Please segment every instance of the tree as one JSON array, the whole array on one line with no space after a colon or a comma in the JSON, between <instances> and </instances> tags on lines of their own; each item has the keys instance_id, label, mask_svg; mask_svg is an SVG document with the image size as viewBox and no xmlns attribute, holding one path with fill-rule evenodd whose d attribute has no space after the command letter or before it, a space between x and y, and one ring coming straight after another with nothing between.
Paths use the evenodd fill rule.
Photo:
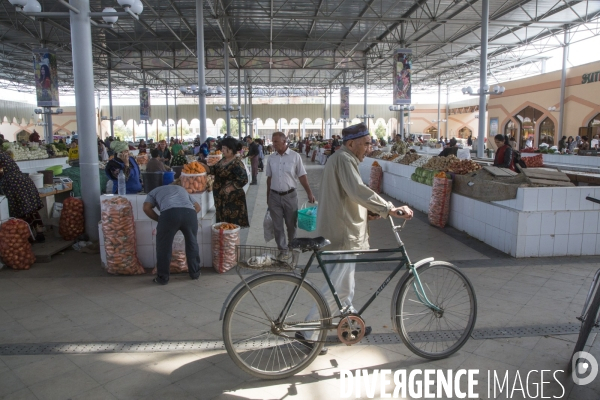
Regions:
<instances>
[{"instance_id":1,"label":"tree","mask_svg":"<svg viewBox=\"0 0 600 400\"><path fill-rule=\"evenodd\" d=\"M386 134L386 129L384 125L380 121L377 126L375 131L375 135L379 138L385 138Z\"/></svg>"},{"instance_id":2,"label":"tree","mask_svg":"<svg viewBox=\"0 0 600 400\"><path fill-rule=\"evenodd\" d=\"M233 137L237 137L239 133L239 131L238 120L236 119L231 118L230 121L230 128L231 134ZM226 123L223 123L220 129L220 133L224 136L227 132L227 128Z\"/></svg>"}]
</instances>

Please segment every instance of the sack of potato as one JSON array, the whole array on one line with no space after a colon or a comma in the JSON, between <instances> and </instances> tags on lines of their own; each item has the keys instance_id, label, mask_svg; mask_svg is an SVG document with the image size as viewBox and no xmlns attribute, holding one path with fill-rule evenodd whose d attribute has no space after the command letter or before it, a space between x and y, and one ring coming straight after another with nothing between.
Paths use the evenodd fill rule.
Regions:
<instances>
[{"instance_id":1,"label":"sack of potato","mask_svg":"<svg viewBox=\"0 0 600 400\"><path fill-rule=\"evenodd\" d=\"M75 240L77 237L85 232L83 202L82 200L74 197L70 197L64 200L59 223L59 233L64 240Z\"/></svg>"},{"instance_id":2,"label":"sack of potato","mask_svg":"<svg viewBox=\"0 0 600 400\"><path fill-rule=\"evenodd\" d=\"M236 246L240 244L240 227L237 225L229 223L217 223L212 226L212 236L211 240L212 244L213 268L219 273L225 273L236 265Z\"/></svg>"},{"instance_id":3,"label":"sack of potato","mask_svg":"<svg viewBox=\"0 0 600 400\"><path fill-rule=\"evenodd\" d=\"M182 187L190 194L194 193L198 193L202 192L206 190L207 182L207 177L206 168L200 162L195 161L185 165L180 176L180 182Z\"/></svg>"},{"instance_id":4,"label":"sack of potato","mask_svg":"<svg viewBox=\"0 0 600 400\"><path fill-rule=\"evenodd\" d=\"M212 154L207 156L206 161L209 166L212 166L219 162L222 158L222 154L216 154L212 155Z\"/></svg>"},{"instance_id":5,"label":"sack of potato","mask_svg":"<svg viewBox=\"0 0 600 400\"><path fill-rule=\"evenodd\" d=\"M33 253L31 245L27 239L32 235L28 223L19 219L11 219L0 226L0 256L5 264L9 267L16 270L28 270L35 261L36 257Z\"/></svg>"}]
</instances>

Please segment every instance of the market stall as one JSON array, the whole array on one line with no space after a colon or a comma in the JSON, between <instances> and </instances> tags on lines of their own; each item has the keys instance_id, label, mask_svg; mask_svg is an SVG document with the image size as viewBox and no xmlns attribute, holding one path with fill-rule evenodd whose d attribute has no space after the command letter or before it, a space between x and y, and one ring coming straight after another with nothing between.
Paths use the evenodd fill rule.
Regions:
<instances>
[{"instance_id":1,"label":"market stall","mask_svg":"<svg viewBox=\"0 0 600 400\"><path fill-rule=\"evenodd\" d=\"M510 199L485 201L469 197L463 194L452 193L450 202L449 225L489 245L514 257L535 257L575 255L600 255L600 243L597 244L597 236L600 232L600 205L585 200L585 196L600 198L600 188L586 187L543 187L524 183L516 188L514 198ZM373 161L377 161L383 171L382 192L424 213L428 213L432 194L432 187L414 178L418 167L413 155L411 162L407 165L401 162L381 160L367 157L359 166L364 183L369 183Z\"/></svg>"}]
</instances>

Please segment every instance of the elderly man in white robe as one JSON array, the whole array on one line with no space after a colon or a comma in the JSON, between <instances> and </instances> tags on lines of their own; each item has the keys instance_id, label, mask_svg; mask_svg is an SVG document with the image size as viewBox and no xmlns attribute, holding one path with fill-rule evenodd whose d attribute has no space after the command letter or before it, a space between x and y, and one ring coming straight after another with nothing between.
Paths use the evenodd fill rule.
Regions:
<instances>
[{"instance_id":1,"label":"elderly man in white robe","mask_svg":"<svg viewBox=\"0 0 600 400\"><path fill-rule=\"evenodd\" d=\"M343 146L330 157L324 169L320 190L321 201L318 212L317 227L319 235L332 242L325 250L364 250L369 249L368 221L380 218L385 218L389 215L398 218L411 219L414 213L407 206L397 207L384 199L363 183L358 166L363 160L371 144L368 128L363 122L343 129L342 134ZM355 263L326 264L326 269L342 304L355 311L352 303L355 285ZM338 314L336 302L326 282L321 290L334 316ZM314 345L310 340L317 340L318 332L314 331L304 337L302 332L296 332L296 338L308 346ZM327 259L352 259L355 255L339 255L337 256L327 256ZM317 319L317 310L313 309L305 320ZM366 327L365 336L371 332L371 327ZM326 354L327 348L322 349L320 355ZM399 211L403 212L401 216L397 215Z\"/></svg>"}]
</instances>

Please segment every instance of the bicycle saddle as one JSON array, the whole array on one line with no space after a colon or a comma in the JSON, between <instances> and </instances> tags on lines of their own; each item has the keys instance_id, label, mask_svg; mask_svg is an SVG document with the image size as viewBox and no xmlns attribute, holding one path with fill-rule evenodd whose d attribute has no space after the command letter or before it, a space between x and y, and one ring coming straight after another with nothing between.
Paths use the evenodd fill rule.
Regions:
<instances>
[{"instance_id":1,"label":"bicycle saddle","mask_svg":"<svg viewBox=\"0 0 600 400\"><path fill-rule=\"evenodd\" d=\"M303 251L313 251L317 250L330 244L331 242L323 237L318 237L314 238L294 238L290 244L291 248L299 249Z\"/></svg>"}]
</instances>

